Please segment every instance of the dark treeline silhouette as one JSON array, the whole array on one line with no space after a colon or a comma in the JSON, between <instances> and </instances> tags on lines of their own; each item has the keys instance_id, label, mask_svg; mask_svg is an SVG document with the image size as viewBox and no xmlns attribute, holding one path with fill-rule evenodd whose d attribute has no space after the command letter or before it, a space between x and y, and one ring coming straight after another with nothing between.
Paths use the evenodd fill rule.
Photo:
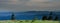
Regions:
<instances>
[{"instance_id":1,"label":"dark treeline silhouette","mask_svg":"<svg viewBox=\"0 0 60 23\"><path fill-rule=\"evenodd\" d=\"M58 21L56 20L58 20L58 16L56 16L54 20Z\"/></svg>"},{"instance_id":2,"label":"dark treeline silhouette","mask_svg":"<svg viewBox=\"0 0 60 23\"><path fill-rule=\"evenodd\" d=\"M43 16L42 20L53 20L52 12L50 12L49 17L47 16ZM58 20L58 16L56 16L54 20Z\"/></svg>"},{"instance_id":3,"label":"dark treeline silhouette","mask_svg":"<svg viewBox=\"0 0 60 23\"><path fill-rule=\"evenodd\" d=\"M43 16L42 20L53 20L52 12L50 12L49 17L47 16ZM11 20L15 20L15 16L14 13L12 13L11 18ZM34 20L38 20L38 18L36 14L32 21L33 23ZM54 20L58 20L58 16L56 16ZM38 13L38 15L39 15L39 14Z\"/></svg>"},{"instance_id":4,"label":"dark treeline silhouette","mask_svg":"<svg viewBox=\"0 0 60 23\"><path fill-rule=\"evenodd\" d=\"M47 16L43 16L42 20L47 20Z\"/></svg>"},{"instance_id":5,"label":"dark treeline silhouette","mask_svg":"<svg viewBox=\"0 0 60 23\"><path fill-rule=\"evenodd\" d=\"M52 20L54 18L51 16L49 16L47 20Z\"/></svg>"}]
</instances>

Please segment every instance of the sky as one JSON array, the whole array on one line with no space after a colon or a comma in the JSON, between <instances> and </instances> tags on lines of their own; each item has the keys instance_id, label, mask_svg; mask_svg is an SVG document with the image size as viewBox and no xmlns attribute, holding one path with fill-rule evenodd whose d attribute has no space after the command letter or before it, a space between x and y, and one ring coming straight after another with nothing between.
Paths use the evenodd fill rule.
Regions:
<instances>
[{"instance_id":1,"label":"sky","mask_svg":"<svg viewBox=\"0 0 60 23\"><path fill-rule=\"evenodd\" d=\"M60 11L60 1L58 0L0 0L0 12L10 12L11 10L11 12L24 11Z\"/></svg>"}]
</instances>

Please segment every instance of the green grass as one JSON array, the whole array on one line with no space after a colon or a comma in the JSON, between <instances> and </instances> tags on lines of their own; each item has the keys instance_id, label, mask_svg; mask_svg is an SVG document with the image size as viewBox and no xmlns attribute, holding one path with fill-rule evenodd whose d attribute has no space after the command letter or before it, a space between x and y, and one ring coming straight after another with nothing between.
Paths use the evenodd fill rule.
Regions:
<instances>
[{"instance_id":1,"label":"green grass","mask_svg":"<svg viewBox=\"0 0 60 23\"><path fill-rule=\"evenodd\" d=\"M27 20L29 21L23 20L14 20L16 21L8 20L3 20L1 21L0 22L0 23L59 23L59 21L53 21L43 20L45 21L41 20L36 20L33 22L31 21L33 20Z\"/></svg>"}]
</instances>

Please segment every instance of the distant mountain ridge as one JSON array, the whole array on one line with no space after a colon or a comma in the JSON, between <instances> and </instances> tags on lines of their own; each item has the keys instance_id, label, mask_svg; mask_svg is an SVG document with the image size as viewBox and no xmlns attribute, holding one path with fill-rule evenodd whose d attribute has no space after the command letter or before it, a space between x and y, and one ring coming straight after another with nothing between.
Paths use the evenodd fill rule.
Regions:
<instances>
[{"instance_id":1,"label":"distant mountain ridge","mask_svg":"<svg viewBox=\"0 0 60 23\"><path fill-rule=\"evenodd\" d=\"M49 17L47 16L52 15L54 19L54 16L58 16L60 19L60 12L56 12L44 11L27 11L25 12L0 12L0 20L11 20L12 13L14 13L15 19L18 20L31 20L36 16L39 18L37 19L42 19L44 17L42 16L46 16Z\"/></svg>"}]
</instances>

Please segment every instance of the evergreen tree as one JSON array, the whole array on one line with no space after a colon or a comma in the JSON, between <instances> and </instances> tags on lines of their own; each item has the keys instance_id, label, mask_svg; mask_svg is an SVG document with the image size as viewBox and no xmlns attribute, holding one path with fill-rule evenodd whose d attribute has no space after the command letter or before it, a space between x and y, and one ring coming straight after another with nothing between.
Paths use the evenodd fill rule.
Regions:
<instances>
[{"instance_id":1,"label":"evergreen tree","mask_svg":"<svg viewBox=\"0 0 60 23\"><path fill-rule=\"evenodd\" d=\"M47 16L43 16L42 20L47 20Z\"/></svg>"},{"instance_id":2,"label":"evergreen tree","mask_svg":"<svg viewBox=\"0 0 60 23\"><path fill-rule=\"evenodd\" d=\"M11 20L14 20L15 19L14 14L15 13L12 13L11 18Z\"/></svg>"},{"instance_id":3,"label":"evergreen tree","mask_svg":"<svg viewBox=\"0 0 60 23\"><path fill-rule=\"evenodd\" d=\"M48 19L48 20L52 20L52 12L50 12Z\"/></svg>"},{"instance_id":4,"label":"evergreen tree","mask_svg":"<svg viewBox=\"0 0 60 23\"><path fill-rule=\"evenodd\" d=\"M58 20L58 16L56 16L54 20Z\"/></svg>"}]
</instances>

